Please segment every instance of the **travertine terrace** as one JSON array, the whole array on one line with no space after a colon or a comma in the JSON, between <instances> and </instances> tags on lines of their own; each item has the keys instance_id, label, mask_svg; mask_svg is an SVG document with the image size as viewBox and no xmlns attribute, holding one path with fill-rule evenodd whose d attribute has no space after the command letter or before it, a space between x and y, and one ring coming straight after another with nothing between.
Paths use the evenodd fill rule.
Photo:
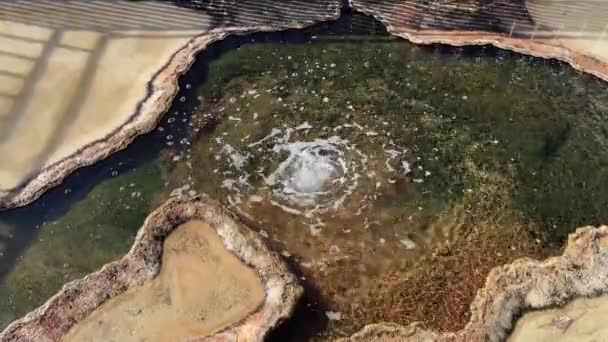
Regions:
<instances>
[{"instance_id":1,"label":"travertine terrace","mask_svg":"<svg viewBox=\"0 0 608 342\"><path fill-rule=\"evenodd\" d=\"M557 0L499 1L486 2L478 0L419 2L412 0L401 1L397 0L382 1L376 0L350 0L351 5L354 9L373 16L385 24L392 34L420 44L431 44L438 43L458 46L473 45L490 45L524 54L545 58L562 60L581 70L608 81L608 59L606 46L608 39L605 17L608 12L608 3L604 1L583 1L575 5Z\"/></svg>"},{"instance_id":2,"label":"travertine terrace","mask_svg":"<svg viewBox=\"0 0 608 342\"><path fill-rule=\"evenodd\" d=\"M608 333L604 319L608 310L607 296L603 296L590 298L582 298L576 299L562 307L527 313L518 321L513 332L507 341L512 342L535 341L544 342L556 341L573 342L585 342L600 341L608 339Z\"/></svg>"},{"instance_id":3,"label":"travertine terrace","mask_svg":"<svg viewBox=\"0 0 608 342\"><path fill-rule=\"evenodd\" d=\"M176 90L175 77L186 69L195 52L214 38L206 36L195 42L190 40L209 30L210 17L186 9L155 3L147 3L140 7L126 1L117 2L112 6L104 6L103 2L66 2L58 7L57 3L16 1L10 4L3 4L0 13L0 33L2 44L0 59L4 73L0 75L3 95L0 99L0 153L3 157L0 169L0 207L27 203L37 196L39 192L55 184L68 172L76 167L88 164L127 144L137 134L149 130L167 106ZM183 18L182 27L146 13L154 10L168 10L167 17ZM117 11L129 13L112 27L107 18ZM142 26L148 25L148 29L138 29L138 17Z\"/></svg>"},{"instance_id":4,"label":"travertine terrace","mask_svg":"<svg viewBox=\"0 0 608 342\"><path fill-rule=\"evenodd\" d=\"M140 288L135 288L112 299L100 307L82 322L73 327L63 341L100 341L138 339L150 341L186 340L196 336L205 336L227 327L253 312L263 302L265 295L263 286L255 271L249 268L225 248L220 238L213 228L201 221L189 221L176 228L164 241L161 268L158 275Z\"/></svg>"},{"instance_id":5,"label":"travertine terrace","mask_svg":"<svg viewBox=\"0 0 608 342\"><path fill-rule=\"evenodd\" d=\"M137 136L150 131L168 108L178 90L178 77L189 69L197 53L213 42L232 34L302 27L339 16L338 2L327 0L313 2L291 1L279 6L275 3L262 1L256 6L240 6L226 2L220 10L181 8L171 2L155 1L138 2L126 1L99 1L85 2L74 0L58 3L50 1L19 1L3 3L0 7L0 61L2 65L0 76L0 152L3 158L0 168L0 209L26 205L78 168L92 164L125 147Z\"/></svg>"},{"instance_id":6,"label":"travertine terrace","mask_svg":"<svg viewBox=\"0 0 608 342\"><path fill-rule=\"evenodd\" d=\"M274 253L270 252L257 235L236 221L232 215L216 204L195 198L169 201L150 215L139 232L131 251L121 260L106 265L100 270L82 279L69 283L46 303L23 318L12 323L0 336L0 341L103 341L114 338L119 340L127 334L160 341L174 338L180 340L230 340L261 341L270 329L289 316L302 292L296 280Z\"/></svg>"},{"instance_id":7,"label":"travertine terrace","mask_svg":"<svg viewBox=\"0 0 608 342\"><path fill-rule=\"evenodd\" d=\"M362 331L343 341L465 341L504 341L515 324L515 319L525 310L546 308L563 304L574 298L598 295L608 290L608 227L604 226L599 228L588 227L579 229L571 235L563 255L542 261L522 259L508 265L494 269L487 278L485 287L479 290L475 299L471 305L471 319L462 331L442 333L426 330L417 324L406 327L391 324L378 324L365 327ZM518 335L528 333L519 331Z\"/></svg>"}]
</instances>

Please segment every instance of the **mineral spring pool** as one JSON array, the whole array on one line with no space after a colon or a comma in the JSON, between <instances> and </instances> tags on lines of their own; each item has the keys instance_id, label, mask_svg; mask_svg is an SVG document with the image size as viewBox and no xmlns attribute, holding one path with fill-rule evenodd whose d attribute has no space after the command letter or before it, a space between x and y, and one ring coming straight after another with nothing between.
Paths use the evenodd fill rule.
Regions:
<instances>
[{"instance_id":1,"label":"mineral spring pool","mask_svg":"<svg viewBox=\"0 0 608 342\"><path fill-rule=\"evenodd\" d=\"M319 340L351 334L363 325L381 320L402 323L422 321L431 327L447 330L460 328L468 321L468 306L490 269L524 256L540 258L559 253L565 237L577 227L608 221L608 162L608 94L606 85L561 63L530 58L491 48L420 47L388 36L379 23L360 15L345 15L341 20L306 30L233 37L218 43L200 55L192 70L180 80L181 89L173 106L154 131L107 160L81 170L29 207L0 213L0 323L2 327L40 305L67 282L80 277L125 254L148 213L170 197L201 195L215 199L227 206L283 256L302 281L307 294L291 322L275 334L275 340Z\"/></svg>"}]
</instances>

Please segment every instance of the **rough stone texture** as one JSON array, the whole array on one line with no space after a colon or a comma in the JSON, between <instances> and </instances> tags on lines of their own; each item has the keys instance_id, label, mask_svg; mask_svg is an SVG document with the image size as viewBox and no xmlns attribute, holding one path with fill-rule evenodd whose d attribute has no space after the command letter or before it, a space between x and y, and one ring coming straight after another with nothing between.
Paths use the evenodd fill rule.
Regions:
<instances>
[{"instance_id":1,"label":"rough stone texture","mask_svg":"<svg viewBox=\"0 0 608 342\"><path fill-rule=\"evenodd\" d=\"M62 342L144 341L149 342L186 341L193 337L210 335L229 327L254 312L263 303L266 293L263 285L255 270L243 263L238 257L228 250L214 228L199 220L191 220L177 227L164 241L159 273L152 279L143 284L111 299L99 307L83 320L79 322L62 338Z\"/></svg>"},{"instance_id":2,"label":"rough stone texture","mask_svg":"<svg viewBox=\"0 0 608 342\"><path fill-rule=\"evenodd\" d=\"M163 241L179 225L192 220L199 220L208 224L219 234L226 248L255 270L264 285L265 297L261 306L254 312L233 326L211 336L201 336L195 341L262 341L267 332L289 316L302 293L295 277L288 271L287 267L275 253L269 251L257 234L238 223L234 216L217 204L199 198L170 200L150 215L138 233L133 246L127 255L120 260L106 265L99 271L65 285L60 292L39 308L11 324L0 335L0 341L39 342L59 341L74 325L84 319L102 304L115 297L154 278L159 273Z\"/></svg>"},{"instance_id":3,"label":"rough stone texture","mask_svg":"<svg viewBox=\"0 0 608 342\"><path fill-rule=\"evenodd\" d=\"M341 341L465 341L469 342L482 341L503 341L513 327L514 321L524 310L545 308L564 304L572 298L594 296L604 293L608 290L608 225L598 228L588 227L580 228L570 236L567 246L562 256L540 261L528 259L520 259L511 264L496 268L491 271L486 281L485 287L479 290L471 306L471 319L464 329L456 332L440 333L425 330L419 325L404 327L392 324L376 324L367 326L361 332Z\"/></svg>"},{"instance_id":4,"label":"rough stone texture","mask_svg":"<svg viewBox=\"0 0 608 342\"><path fill-rule=\"evenodd\" d=\"M82 68L66 69L52 77L44 77L45 69L26 66L22 73L33 75L31 79L25 78L23 82L3 83L0 93L0 151L3 156L0 166L0 210L29 204L50 188L59 184L68 174L81 167L90 165L125 147L138 136L152 130L164 112L168 109L178 90L178 77L188 70L198 53L210 44L231 34L301 28L323 20L330 20L339 17L340 3L336 0L291 0L280 4L266 0L204 2L196 10L183 8L175 13L167 13L168 2L149 1L137 2L122 0L110 2L99 0L84 2L76 0L57 2L45 0L33 1L0 2L0 39L10 40L9 51L0 50L0 59L13 59L11 70L0 70L0 77L21 77L18 66L33 59L41 65L66 62L75 57L65 56L63 49L80 53L91 47L85 45L95 39L106 41L107 51L97 56L106 62L89 63L88 71ZM146 67L153 70L159 65L159 71L142 73L123 91L112 90L112 81L104 78L105 73L118 68L118 74L131 72L134 64L124 63L125 55L108 53L114 40L125 42L130 46L143 47ZM72 79L87 78L93 71L98 75L87 81L91 95L72 89L62 90L63 84ZM44 53L44 49L27 51L20 47L25 44L46 45L56 53ZM15 101L27 103L25 114L15 111ZM62 132L66 116L74 127L68 132ZM89 105L92 100L104 98L102 105ZM33 122L41 127L29 129L22 127ZM162 54L158 50L162 44L167 44ZM87 63L78 56L76 64ZM20 151L19 146L29 146L25 151ZM24 51L33 55L20 56Z\"/></svg>"},{"instance_id":5,"label":"rough stone texture","mask_svg":"<svg viewBox=\"0 0 608 342\"><path fill-rule=\"evenodd\" d=\"M491 1L481 0L440 0L428 1L406 0L349 0L353 9L373 16L386 25L390 33L418 44L428 44L439 43L457 46L474 45L490 45L524 54L545 58L553 58L569 63L575 68L594 75L608 81L608 22L604 21L608 10L608 2L603 0L589 1L573 4L558 0L520 0L516 1L504 0ZM558 15L565 10L561 7L569 8L570 15ZM586 27L581 24L586 22L592 23ZM572 26L578 25L576 32ZM580 7L580 11L572 10Z\"/></svg>"}]
</instances>

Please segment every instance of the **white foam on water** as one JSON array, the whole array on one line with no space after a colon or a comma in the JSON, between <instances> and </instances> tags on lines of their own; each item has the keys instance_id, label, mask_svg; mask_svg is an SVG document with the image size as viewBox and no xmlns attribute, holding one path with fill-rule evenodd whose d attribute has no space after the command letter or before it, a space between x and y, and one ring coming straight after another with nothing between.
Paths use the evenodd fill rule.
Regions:
<instances>
[{"instance_id":1,"label":"white foam on water","mask_svg":"<svg viewBox=\"0 0 608 342\"><path fill-rule=\"evenodd\" d=\"M227 144L222 147L222 152L223 152L229 156L232 166L233 166L238 170L242 169L242 168L249 157L249 154L244 154L240 152L232 146L229 144Z\"/></svg>"},{"instance_id":2,"label":"white foam on water","mask_svg":"<svg viewBox=\"0 0 608 342\"><path fill-rule=\"evenodd\" d=\"M401 239L400 242L406 249L411 250L416 248L416 244L415 242L408 238L403 238L405 239Z\"/></svg>"},{"instance_id":3,"label":"white foam on water","mask_svg":"<svg viewBox=\"0 0 608 342\"><path fill-rule=\"evenodd\" d=\"M317 128L315 138L309 138L314 127L307 122L293 127L273 128L269 134L260 139L242 147L241 151L219 138L214 139L221 152L219 158L227 162L229 168L224 171L225 178L221 185L229 192L228 201L234 207L246 202L250 206L263 205L263 201L291 215L301 216L313 235L319 235L325 225L319 214L339 211L347 206L361 215L365 209L370 207L370 202L378 198L377 194L383 184L393 181L384 179L386 171L395 176L403 172L407 173L411 171L409 162L402 160L407 151L391 142L383 144L385 172L378 172L368 167L369 160L375 161L377 157L372 154L368 156L354 143L337 135L326 137L318 137L330 132L337 133L346 130L355 135L355 140L366 139L376 136L376 132L353 121L332 127ZM254 160L254 155L258 158L262 158L261 163L251 175L247 171L246 165ZM263 181L255 187L248 181L254 177ZM364 191L354 202L349 200L355 192ZM274 160L280 160L277 166ZM273 170L268 168L274 164ZM375 139L368 142L375 143Z\"/></svg>"},{"instance_id":4,"label":"white foam on water","mask_svg":"<svg viewBox=\"0 0 608 342\"><path fill-rule=\"evenodd\" d=\"M283 199L292 204L305 207L323 205L318 201L319 197L330 193L329 188L337 183L344 183L344 176L349 172L343 157L344 153L339 147L346 142L336 136L326 139L317 139L307 142L298 141L289 143L278 144L274 146L273 151L278 154L287 152L288 156L265 180L266 184L273 188L276 196Z\"/></svg>"},{"instance_id":5,"label":"white foam on water","mask_svg":"<svg viewBox=\"0 0 608 342\"><path fill-rule=\"evenodd\" d=\"M408 174L412 171L410 163L406 161L402 161L402 167L404 171L404 174Z\"/></svg>"}]
</instances>

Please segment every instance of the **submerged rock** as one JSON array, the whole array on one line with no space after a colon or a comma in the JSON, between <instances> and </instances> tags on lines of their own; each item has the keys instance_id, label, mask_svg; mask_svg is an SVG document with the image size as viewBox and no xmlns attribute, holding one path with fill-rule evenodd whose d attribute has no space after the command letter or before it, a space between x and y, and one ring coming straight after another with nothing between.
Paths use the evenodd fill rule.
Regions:
<instances>
[{"instance_id":1,"label":"submerged rock","mask_svg":"<svg viewBox=\"0 0 608 342\"><path fill-rule=\"evenodd\" d=\"M23 318L12 323L0 336L0 341L99 341L132 339L136 337L150 341L187 340L262 341L270 329L289 316L302 293L302 289L282 261L268 249L256 234L237 222L230 213L216 204L196 198L170 200L150 215L141 229L130 252L120 260L106 265L100 270L81 279L69 283L46 303Z\"/></svg>"}]
</instances>

